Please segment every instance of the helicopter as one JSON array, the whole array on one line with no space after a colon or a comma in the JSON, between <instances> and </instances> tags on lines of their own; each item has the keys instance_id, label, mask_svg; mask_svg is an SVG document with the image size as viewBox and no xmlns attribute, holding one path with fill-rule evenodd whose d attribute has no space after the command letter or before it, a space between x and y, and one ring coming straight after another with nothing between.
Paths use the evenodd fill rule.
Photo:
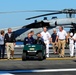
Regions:
<instances>
[{"instance_id":1,"label":"helicopter","mask_svg":"<svg viewBox=\"0 0 76 75\"><path fill-rule=\"evenodd\" d=\"M46 26L50 32L52 32L50 31L54 28L57 28L59 26L64 26L64 28L70 28L70 32L71 32L75 33L76 31L76 20L75 16L76 12L76 9L64 9L62 10L34 10L22 11L18 11L4 12L0 12L1 14L4 13L2 14L9 13L13 13L26 12L48 12L50 13L40 15L27 18L24 20L29 20L41 17L44 17L44 19L40 21L35 20L33 23L25 25L19 29L15 31L12 32L14 32L16 36L15 36L17 40L22 40L25 38L23 37L25 34L25 37L28 35L26 34L32 30L36 33L35 34L42 31L42 28ZM47 17L44 16L54 15L57 14L66 14L66 18L64 18L60 19L55 16L53 17L49 20L48 21Z\"/></svg>"},{"instance_id":2,"label":"helicopter","mask_svg":"<svg viewBox=\"0 0 76 75\"><path fill-rule=\"evenodd\" d=\"M76 9L64 9L60 11L54 10L38 10L28 11L31 12L51 12L51 13L39 15L37 16L26 18L26 20L29 20L41 17L50 15L61 14L66 14L66 18L64 18L60 19L55 16L53 17L49 20L46 18L48 17L44 17L44 19L40 21L35 20L33 23L23 26L22 28L26 29L29 28L31 29L32 27L35 31L33 32L38 32L43 30L38 28L42 28L46 26L51 34L53 32L51 31L53 28L57 28L59 26L64 26L64 28L70 28L70 31L68 32L72 32L75 33L76 31L76 20L75 16L76 12Z\"/></svg>"}]
</instances>

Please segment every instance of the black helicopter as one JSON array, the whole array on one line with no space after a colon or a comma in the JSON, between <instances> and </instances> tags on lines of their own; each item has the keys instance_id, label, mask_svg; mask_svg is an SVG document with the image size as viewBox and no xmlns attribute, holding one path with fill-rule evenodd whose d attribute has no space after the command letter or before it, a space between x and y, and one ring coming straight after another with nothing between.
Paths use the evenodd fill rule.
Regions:
<instances>
[{"instance_id":1,"label":"black helicopter","mask_svg":"<svg viewBox=\"0 0 76 75\"><path fill-rule=\"evenodd\" d=\"M21 36L22 39L22 36L21 35L22 35L22 33L24 33L25 32L25 35L27 34L28 31L30 31L32 29L35 30L36 32L40 31L40 28L44 27L44 26L47 26L49 28L49 30L58 26L64 26L65 28L70 28L71 29L70 32L72 32L75 33L76 32L76 18L75 19L76 9L64 9L59 11L59 10L31 10L31 11L11 11L11 12L0 12L1 14L5 14L5 13L19 13L19 12L50 12L48 14L42 14L42 15L34 16L34 17L29 17L29 18L26 18L26 20L30 20L35 18L43 17L43 16L55 15L55 14L66 14L66 18L62 18L62 19L60 19L56 17L53 17L49 20L47 19L47 17L44 17L44 19L40 21L35 20L33 23L24 26L21 29L18 29L18 30L14 31L14 33L16 34L16 38L18 38L18 36ZM37 29L37 30L36 29ZM41 30L42 30L42 29Z\"/></svg>"}]
</instances>

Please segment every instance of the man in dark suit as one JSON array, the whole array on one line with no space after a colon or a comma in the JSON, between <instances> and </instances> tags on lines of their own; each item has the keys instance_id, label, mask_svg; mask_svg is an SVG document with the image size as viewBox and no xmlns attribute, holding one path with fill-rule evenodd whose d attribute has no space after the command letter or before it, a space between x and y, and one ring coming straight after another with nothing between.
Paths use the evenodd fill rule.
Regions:
<instances>
[{"instance_id":1,"label":"man in dark suit","mask_svg":"<svg viewBox=\"0 0 76 75\"><path fill-rule=\"evenodd\" d=\"M34 39L29 32L26 38L25 36L24 43L24 45L30 44L34 44L35 40Z\"/></svg>"},{"instance_id":2,"label":"man in dark suit","mask_svg":"<svg viewBox=\"0 0 76 75\"><path fill-rule=\"evenodd\" d=\"M4 37L6 47L7 53L7 58L9 61L10 58L13 59L14 53L15 40L15 36L14 33L13 33L11 28L8 28L8 31L5 35L5 39ZM10 55L11 53L11 57Z\"/></svg>"},{"instance_id":3,"label":"man in dark suit","mask_svg":"<svg viewBox=\"0 0 76 75\"><path fill-rule=\"evenodd\" d=\"M42 38L40 33L37 33L37 39L35 40L35 44L39 44L42 45L43 49L46 49L46 46L43 39Z\"/></svg>"},{"instance_id":4,"label":"man in dark suit","mask_svg":"<svg viewBox=\"0 0 76 75\"><path fill-rule=\"evenodd\" d=\"M35 42L37 44L45 45L44 41L41 37L41 34L39 33L37 33L37 38Z\"/></svg>"},{"instance_id":5,"label":"man in dark suit","mask_svg":"<svg viewBox=\"0 0 76 75\"><path fill-rule=\"evenodd\" d=\"M53 51L55 55L58 51L57 52L58 46L58 42L56 41L57 33L56 34L56 29L54 27L53 32L51 36L52 39Z\"/></svg>"}]
</instances>

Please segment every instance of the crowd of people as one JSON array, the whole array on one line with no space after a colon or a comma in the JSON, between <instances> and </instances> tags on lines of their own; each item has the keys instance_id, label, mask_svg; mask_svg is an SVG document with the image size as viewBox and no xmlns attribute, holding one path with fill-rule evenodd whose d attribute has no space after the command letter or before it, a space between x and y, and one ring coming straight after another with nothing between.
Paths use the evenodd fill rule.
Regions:
<instances>
[{"instance_id":1,"label":"crowd of people","mask_svg":"<svg viewBox=\"0 0 76 75\"><path fill-rule=\"evenodd\" d=\"M76 55L74 55L76 47L76 33L73 34L71 31L68 36L67 32L63 29L62 25L61 27L60 25L59 30L57 33L55 28L53 31L53 34L51 35L53 48L54 52L54 54L59 54L59 57L65 57L65 47L67 43L69 47L69 51L70 57L74 57Z\"/></svg>"},{"instance_id":2,"label":"crowd of people","mask_svg":"<svg viewBox=\"0 0 76 75\"><path fill-rule=\"evenodd\" d=\"M49 44L52 44L54 54L58 54L60 58L61 56L62 58L65 57L65 44L68 43L69 47L69 51L70 57L74 57L74 52L75 52L74 48L76 48L76 41L75 43L76 39L76 33L73 35L72 31L68 37L68 35L66 31L64 30L62 26L61 27L60 25L59 30L57 33L55 28L54 27L52 35L49 35L51 34L47 31L47 27L43 27L43 31L39 33L37 33L37 37L35 40L33 36L34 35L34 31L29 32L25 38L23 42L24 42L24 45L31 44L42 44L46 49L46 57L49 57ZM1 29L0 34L0 59L4 59L5 52L5 48L6 48L7 58L9 60L14 58L14 48L16 44L14 43L16 42L15 38L15 34L13 33L11 28L8 28L8 32L6 34L3 29L2 31Z\"/></svg>"},{"instance_id":3,"label":"crowd of people","mask_svg":"<svg viewBox=\"0 0 76 75\"><path fill-rule=\"evenodd\" d=\"M38 41L40 37L40 41L44 43L37 42L39 43L36 42L35 44L44 44L44 45L46 49L46 57L49 57L49 44L52 44L53 49L53 53L56 54L60 55L57 57L61 57L64 58L65 56L65 47L67 43L69 46L69 51L70 57L74 57L75 50L73 49L76 48L76 42L75 44L76 38L76 32L73 36L73 34L71 31L69 37L67 33L65 30L64 30L62 26L61 27L60 25L59 30L57 33L55 28L54 27L53 32L51 36L49 32L48 32L46 27L43 27L43 31L37 34L37 41ZM28 34L28 38L27 36L24 41L24 45L26 45L26 41L28 45L29 42L30 44L34 44L34 37L33 39L34 31L32 35L30 31ZM31 38L31 36L32 36L32 37ZM29 40L29 38L30 38L30 39Z\"/></svg>"}]
</instances>

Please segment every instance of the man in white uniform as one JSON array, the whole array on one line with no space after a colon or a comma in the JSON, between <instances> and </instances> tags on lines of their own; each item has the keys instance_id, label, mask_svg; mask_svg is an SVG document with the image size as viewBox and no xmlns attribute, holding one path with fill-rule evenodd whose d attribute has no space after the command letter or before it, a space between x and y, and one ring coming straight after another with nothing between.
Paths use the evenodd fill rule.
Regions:
<instances>
[{"instance_id":1,"label":"man in white uniform","mask_svg":"<svg viewBox=\"0 0 76 75\"><path fill-rule=\"evenodd\" d=\"M74 44L73 33L70 33L70 37L68 38L69 40L69 45L70 53L70 57L73 57L74 55Z\"/></svg>"},{"instance_id":2,"label":"man in white uniform","mask_svg":"<svg viewBox=\"0 0 76 75\"><path fill-rule=\"evenodd\" d=\"M43 39L46 46L46 57L49 57L49 44L51 40L51 36L49 32L48 32L46 27L44 27L42 33L41 31L41 36Z\"/></svg>"}]
</instances>

